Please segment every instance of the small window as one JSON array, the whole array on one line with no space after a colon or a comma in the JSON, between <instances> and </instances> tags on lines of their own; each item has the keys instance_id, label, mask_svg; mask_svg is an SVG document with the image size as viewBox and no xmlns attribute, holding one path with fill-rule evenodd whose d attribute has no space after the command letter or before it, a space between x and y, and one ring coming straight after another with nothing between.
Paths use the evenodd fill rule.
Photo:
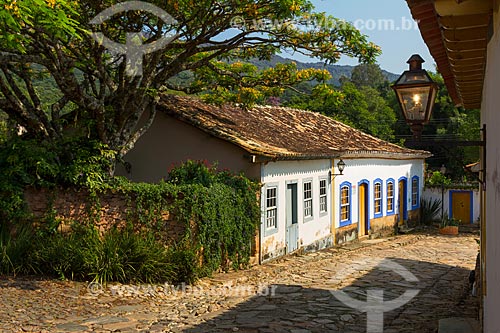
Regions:
<instances>
[{"instance_id":1,"label":"small window","mask_svg":"<svg viewBox=\"0 0 500 333\"><path fill-rule=\"evenodd\" d=\"M387 212L393 212L394 208L394 182L392 181L388 181L387 184Z\"/></svg>"},{"instance_id":2,"label":"small window","mask_svg":"<svg viewBox=\"0 0 500 333\"><path fill-rule=\"evenodd\" d=\"M303 184L304 192L304 196L303 194L304 200L304 217L312 217L313 215L312 202L313 202L312 197L312 181L308 181Z\"/></svg>"},{"instance_id":3,"label":"small window","mask_svg":"<svg viewBox=\"0 0 500 333\"><path fill-rule=\"evenodd\" d=\"M374 211L375 215L382 215L382 187L381 182L376 182L374 185Z\"/></svg>"},{"instance_id":4,"label":"small window","mask_svg":"<svg viewBox=\"0 0 500 333\"><path fill-rule=\"evenodd\" d=\"M327 181L323 179L324 180L320 180L320 195L319 199L320 207L320 212L323 213L327 212Z\"/></svg>"},{"instance_id":5,"label":"small window","mask_svg":"<svg viewBox=\"0 0 500 333\"><path fill-rule=\"evenodd\" d=\"M419 206L418 204L419 198L419 184L418 177L414 177L412 180L412 193L411 191L412 199L412 207L415 208Z\"/></svg>"},{"instance_id":6,"label":"small window","mask_svg":"<svg viewBox=\"0 0 500 333\"><path fill-rule=\"evenodd\" d=\"M342 186L341 189L341 222L349 221L350 219L350 187L348 186Z\"/></svg>"},{"instance_id":7,"label":"small window","mask_svg":"<svg viewBox=\"0 0 500 333\"><path fill-rule=\"evenodd\" d=\"M271 188L267 188L266 205L266 229L276 229L277 227L277 188L275 187L269 187Z\"/></svg>"}]
</instances>

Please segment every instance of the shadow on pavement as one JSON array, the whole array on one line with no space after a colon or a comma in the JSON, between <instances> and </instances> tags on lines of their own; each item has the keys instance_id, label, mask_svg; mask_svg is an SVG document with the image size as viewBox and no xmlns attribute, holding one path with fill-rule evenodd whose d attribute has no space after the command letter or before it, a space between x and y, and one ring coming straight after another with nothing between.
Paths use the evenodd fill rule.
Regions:
<instances>
[{"instance_id":1,"label":"shadow on pavement","mask_svg":"<svg viewBox=\"0 0 500 333\"><path fill-rule=\"evenodd\" d=\"M418 290L418 294L407 303L391 311L385 312L383 316L384 333L406 332L433 333L437 331L439 319L450 317L465 317L478 318L478 300L470 295L468 278L469 270L458 267L426 262L395 258L383 262L368 258L364 262L352 265L347 271L335 273L330 281L314 281L310 287L280 284L271 286L257 295L224 313L220 313L202 324L184 331L189 333L202 332L242 332L249 333L288 332L297 333L320 332L367 332L367 314L343 304L330 290L343 290L350 301L367 305L367 292L372 303L383 291L383 307L410 290ZM412 280L411 274L417 278ZM340 282L342 289L338 288ZM372 325L378 325L376 321Z\"/></svg>"}]
</instances>

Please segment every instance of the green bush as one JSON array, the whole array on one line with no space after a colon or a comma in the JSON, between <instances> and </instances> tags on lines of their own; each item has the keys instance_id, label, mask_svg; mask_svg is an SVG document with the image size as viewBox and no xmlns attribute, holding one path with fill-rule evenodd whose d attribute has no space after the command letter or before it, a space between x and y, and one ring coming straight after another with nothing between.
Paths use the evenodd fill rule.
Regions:
<instances>
[{"instance_id":1,"label":"green bush","mask_svg":"<svg viewBox=\"0 0 500 333\"><path fill-rule=\"evenodd\" d=\"M26 186L52 188L56 186L75 186L86 189L89 193L89 219L73 225L70 232L60 233L56 210L49 209L39 228L28 227L25 232L12 235L10 231L2 231L0 242L1 257L0 274L34 273L55 276L64 279L94 280L103 283L110 281L129 282L192 282L201 277L207 276L220 269L247 267L251 253L251 245L260 220L260 209L257 197L260 185L244 177L225 171L219 172L215 166L210 166L206 162L192 161L172 169L169 174L169 179L158 184L132 183L121 177L107 178L109 163L112 154L99 144L84 143L71 153L62 145L63 152L48 144L35 145L30 141L18 143L13 139L0 148L0 167L5 168L5 174L0 175L0 215L14 227L24 220L31 221L26 213L23 192ZM100 203L98 195L102 191L119 192L129 200L127 227L120 229L113 228L101 236L93 224L99 220ZM180 223L184 223L186 232L177 243L169 238L168 221L163 221L163 212L172 212Z\"/></svg>"},{"instance_id":2,"label":"green bush","mask_svg":"<svg viewBox=\"0 0 500 333\"><path fill-rule=\"evenodd\" d=\"M176 269L176 274L170 282L176 284L184 282L189 284L194 282L203 274L200 274L201 268L199 262L199 255L192 247L180 245L170 248L169 255L170 261Z\"/></svg>"},{"instance_id":3,"label":"green bush","mask_svg":"<svg viewBox=\"0 0 500 333\"><path fill-rule=\"evenodd\" d=\"M84 262L87 270L93 278L93 281L104 283L109 281L130 282L159 282L172 281L175 275L175 268L170 261L168 253L165 247L154 239L151 234L137 234L127 230L123 231L116 229L112 229L96 244L92 244L89 248L89 250L84 252Z\"/></svg>"},{"instance_id":4,"label":"green bush","mask_svg":"<svg viewBox=\"0 0 500 333\"><path fill-rule=\"evenodd\" d=\"M21 225L17 227L17 230L11 230L6 223L0 223L0 274L10 274L14 275L19 274L29 274L35 272L35 265L33 264L31 254L33 250L34 246L33 242L35 237L34 233L31 227L26 225ZM11 235L15 232L15 236Z\"/></svg>"},{"instance_id":5,"label":"green bush","mask_svg":"<svg viewBox=\"0 0 500 333\"><path fill-rule=\"evenodd\" d=\"M13 233L3 223L0 227L0 274L39 274L57 277L61 279L91 280L103 283L112 281L127 282L171 282L179 279L179 274L171 253L165 246L156 240L152 234L139 234L124 230L113 229L101 236L95 227L75 224L70 232L63 233L59 231L49 232L45 229L36 229L31 226L24 226Z\"/></svg>"}]
</instances>

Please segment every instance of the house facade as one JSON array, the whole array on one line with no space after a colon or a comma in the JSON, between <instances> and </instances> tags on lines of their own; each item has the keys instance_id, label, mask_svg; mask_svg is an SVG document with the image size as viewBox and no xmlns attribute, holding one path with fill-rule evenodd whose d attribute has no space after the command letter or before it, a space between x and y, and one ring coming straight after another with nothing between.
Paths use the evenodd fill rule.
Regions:
<instances>
[{"instance_id":1,"label":"house facade","mask_svg":"<svg viewBox=\"0 0 500 333\"><path fill-rule=\"evenodd\" d=\"M443 75L449 92L456 104L468 109L481 109L481 122L486 125L486 132L481 134L486 143L481 149L480 176L482 180L481 193L481 270L480 274L482 302L483 307L482 316L483 331L488 333L493 332L500 332L500 317L497 312L500 306L500 224L497 219L500 214L500 132L496 129L500 121L500 96L499 92L500 82L500 0L467 0L463 1L443 0L407 0L413 16L418 22L422 36L437 64L439 72Z\"/></svg>"},{"instance_id":2,"label":"house facade","mask_svg":"<svg viewBox=\"0 0 500 333\"><path fill-rule=\"evenodd\" d=\"M344 157L346 164L344 175L335 178L336 185L334 189L334 205L337 211L334 215L336 240L337 245L343 243L372 234L388 234L394 232L396 227L403 224L409 220L419 220L420 199L423 189L423 179L424 165L422 160L397 160L374 158L357 158L353 156L347 159L348 155Z\"/></svg>"},{"instance_id":3,"label":"house facade","mask_svg":"<svg viewBox=\"0 0 500 333\"><path fill-rule=\"evenodd\" d=\"M392 233L397 225L418 217L419 203L423 187L424 160L430 153L397 146L371 136L317 113L281 107L258 106L248 110L233 106L213 106L191 97L163 96L159 105L157 116L152 126L125 157L128 168L116 171L134 181L156 182L166 177L170 166L177 165L190 159L217 162L219 168L241 173L261 183L261 223L256 247L259 262L264 262L297 250L314 251L374 234ZM347 166L341 176L336 164L342 159Z\"/></svg>"}]
</instances>

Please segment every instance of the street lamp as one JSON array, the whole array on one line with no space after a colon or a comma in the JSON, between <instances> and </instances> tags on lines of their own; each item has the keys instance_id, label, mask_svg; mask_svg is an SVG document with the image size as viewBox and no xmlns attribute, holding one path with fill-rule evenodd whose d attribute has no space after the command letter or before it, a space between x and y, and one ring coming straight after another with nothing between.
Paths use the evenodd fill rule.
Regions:
<instances>
[{"instance_id":1,"label":"street lamp","mask_svg":"<svg viewBox=\"0 0 500 333\"><path fill-rule=\"evenodd\" d=\"M407 62L409 65L409 69L403 73L392 87L396 94L406 122L409 124L415 138L420 138L423 130L423 125L429 123L437 92L437 84L432 80L428 74L422 67L422 63L426 62L417 54L411 56Z\"/></svg>"},{"instance_id":2,"label":"street lamp","mask_svg":"<svg viewBox=\"0 0 500 333\"><path fill-rule=\"evenodd\" d=\"M343 175L343 172L346 166L346 163L341 159L340 159L337 164L337 167L339 171L339 174L332 174L330 169L329 174L329 176L332 181L335 176L339 176Z\"/></svg>"},{"instance_id":3,"label":"street lamp","mask_svg":"<svg viewBox=\"0 0 500 333\"><path fill-rule=\"evenodd\" d=\"M339 171L340 175L342 175L346 165L344 161L341 158L337 164L337 167Z\"/></svg>"}]
</instances>

